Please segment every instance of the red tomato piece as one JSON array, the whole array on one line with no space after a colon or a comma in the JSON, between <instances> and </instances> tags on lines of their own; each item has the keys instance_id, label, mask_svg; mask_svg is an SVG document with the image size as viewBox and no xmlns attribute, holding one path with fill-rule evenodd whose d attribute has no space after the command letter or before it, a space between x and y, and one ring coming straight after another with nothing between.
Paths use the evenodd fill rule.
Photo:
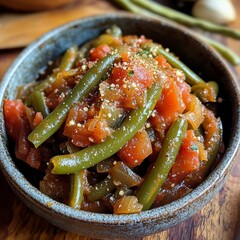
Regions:
<instances>
[{"instance_id":1,"label":"red tomato piece","mask_svg":"<svg viewBox=\"0 0 240 240\"><path fill-rule=\"evenodd\" d=\"M110 129L105 121L100 119L101 118L92 118L94 119L89 119L86 123L86 127L90 133L90 138L92 142L100 143L101 142L109 136L111 132L111 129Z\"/></svg>"},{"instance_id":2,"label":"red tomato piece","mask_svg":"<svg viewBox=\"0 0 240 240\"><path fill-rule=\"evenodd\" d=\"M35 127L40 124L41 121L42 123L43 117L41 112L37 112L35 115L34 119L33 120L33 126Z\"/></svg>"},{"instance_id":3,"label":"red tomato piece","mask_svg":"<svg viewBox=\"0 0 240 240\"><path fill-rule=\"evenodd\" d=\"M175 162L171 170L170 177L172 181L178 183L181 181L190 173L194 170L198 169L199 167L199 155L198 144L198 140L194 134L194 130L188 130L184 138Z\"/></svg>"},{"instance_id":4,"label":"red tomato piece","mask_svg":"<svg viewBox=\"0 0 240 240\"><path fill-rule=\"evenodd\" d=\"M182 99L185 105L188 106L190 104L191 100L191 96L190 91L191 93L191 88L186 82L182 81L176 81L176 83L182 95Z\"/></svg>"},{"instance_id":5,"label":"red tomato piece","mask_svg":"<svg viewBox=\"0 0 240 240\"><path fill-rule=\"evenodd\" d=\"M169 81L169 85L165 88L164 88L162 92L161 97L158 101L155 108L157 110L158 114L164 118L166 126L167 125L168 126L174 121L178 114L182 113L184 111L185 107L185 106L182 101L181 95L179 91L179 89L174 81Z\"/></svg>"},{"instance_id":6,"label":"red tomato piece","mask_svg":"<svg viewBox=\"0 0 240 240\"><path fill-rule=\"evenodd\" d=\"M155 59L158 63L159 66L164 68L168 68L171 67L169 63L167 61L162 55L158 55Z\"/></svg>"},{"instance_id":7,"label":"red tomato piece","mask_svg":"<svg viewBox=\"0 0 240 240\"><path fill-rule=\"evenodd\" d=\"M51 154L50 151L46 151L44 147L42 147L35 149L32 144L28 140L28 135L32 130L28 119L26 113L26 107L21 100L17 99L15 100L5 100L4 105L4 113L6 128L7 132L12 139L16 142L15 150L15 154L17 158L22 160L27 163L32 167L37 169L41 168L42 162L49 160ZM36 113L34 120L35 124L42 120L42 113Z\"/></svg>"},{"instance_id":8,"label":"red tomato piece","mask_svg":"<svg viewBox=\"0 0 240 240\"><path fill-rule=\"evenodd\" d=\"M135 60L125 65L115 66L112 71L110 78L110 84L114 84L116 87L116 89L120 89L124 96L118 94L118 101L120 106L123 107L133 109L139 106L143 103L144 98L144 94L142 94L147 88L151 87L152 83L153 83L154 79L153 75L150 70L146 68L140 60ZM112 92L118 92L114 89L111 89ZM114 98L111 100L115 100L115 96Z\"/></svg>"},{"instance_id":9,"label":"red tomato piece","mask_svg":"<svg viewBox=\"0 0 240 240\"><path fill-rule=\"evenodd\" d=\"M137 166L141 164L144 159L149 156L152 152L152 147L151 142L147 133L145 130L141 130L143 131L138 131L135 135L118 153L119 158L127 165L132 168Z\"/></svg>"},{"instance_id":10,"label":"red tomato piece","mask_svg":"<svg viewBox=\"0 0 240 240\"><path fill-rule=\"evenodd\" d=\"M111 50L111 48L106 44L102 44L98 46L97 47L90 50L90 59L93 61L99 60L105 57Z\"/></svg>"},{"instance_id":11,"label":"red tomato piece","mask_svg":"<svg viewBox=\"0 0 240 240\"><path fill-rule=\"evenodd\" d=\"M23 123L23 118L26 114L26 108L22 101L23 100L6 100L5 99L3 109L4 107L4 113L6 128L9 135L15 140L17 140L19 135L20 130L22 129Z\"/></svg>"}]
</instances>

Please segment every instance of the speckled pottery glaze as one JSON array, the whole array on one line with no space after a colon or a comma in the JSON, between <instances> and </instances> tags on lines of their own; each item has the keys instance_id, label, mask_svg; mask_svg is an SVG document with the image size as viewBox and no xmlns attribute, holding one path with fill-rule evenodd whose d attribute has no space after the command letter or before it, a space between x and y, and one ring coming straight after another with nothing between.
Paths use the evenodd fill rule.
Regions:
<instances>
[{"instance_id":1,"label":"speckled pottery glaze","mask_svg":"<svg viewBox=\"0 0 240 240\"><path fill-rule=\"evenodd\" d=\"M0 165L3 173L13 190L30 209L53 224L65 230L75 232L86 236L100 238L134 238L152 234L171 227L190 217L199 210L219 191L232 167L239 144L240 129L239 92L234 77L225 63L216 52L191 35L186 29L171 24L165 21L160 21L128 14L108 14L79 20L67 24L48 33L25 49L11 67L5 76L1 84L0 93L1 110L0 115ZM74 209L53 200L40 192L29 179L18 165L18 161L12 157L5 131L4 118L2 110L3 100L7 98L14 99L18 86L32 81L37 78L39 71L45 67L49 61L55 59L74 43L80 45L98 35L113 24L120 26L125 34L131 34L144 35L163 45L179 56L182 61L208 81L215 80L220 84L220 94L223 99L224 111L222 117L226 150L221 160L210 174L206 180L186 196L165 206L135 214L127 215L98 214Z\"/></svg>"}]
</instances>

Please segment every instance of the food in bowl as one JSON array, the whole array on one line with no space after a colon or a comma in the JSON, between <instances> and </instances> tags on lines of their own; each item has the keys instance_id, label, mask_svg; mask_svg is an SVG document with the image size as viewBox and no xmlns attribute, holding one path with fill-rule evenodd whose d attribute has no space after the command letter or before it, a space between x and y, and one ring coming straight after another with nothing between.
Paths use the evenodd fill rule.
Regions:
<instances>
[{"instance_id":1,"label":"food in bowl","mask_svg":"<svg viewBox=\"0 0 240 240\"><path fill-rule=\"evenodd\" d=\"M56 60L39 79L30 84L19 87L16 100L4 100L4 110L5 122L8 135L15 143L15 156L41 172L43 176L38 186L42 192L54 199L67 204L74 208L94 212L121 214L136 213L169 203L184 196L205 179L211 167L223 150L221 121L207 106L209 102L218 102L218 86L216 82L205 82L180 61L167 49L143 36L129 35L122 36L120 27L114 26L97 38L89 41L79 48L75 46L70 47L61 58Z\"/></svg>"}]
</instances>

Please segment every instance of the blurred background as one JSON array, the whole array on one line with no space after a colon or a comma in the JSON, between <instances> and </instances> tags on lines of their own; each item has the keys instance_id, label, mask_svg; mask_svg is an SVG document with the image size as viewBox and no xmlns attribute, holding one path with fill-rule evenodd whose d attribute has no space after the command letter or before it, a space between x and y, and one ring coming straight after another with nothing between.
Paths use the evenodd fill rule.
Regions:
<instances>
[{"instance_id":1,"label":"blurred background","mask_svg":"<svg viewBox=\"0 0 240 240\"><path fill-rule=\"evenodd\" d=\"M147 0L42 0L0 0L0 80L8 68L15 59L26 46L46 32L60 25L79 18L112 12L125 11L134 12L135 7L131 8L133 2L139 7L137 3L142 2L148 5L151 1ZM218 195L198 213L191 218L171 229L155 235L144 238L150 240L156 239L167 240L185 239L188 240L240 239L240 236L236 236L236 232L240 229L239 215L240 197L240 159L238 159L228 180ZM43 239L73 239L88 240L86 238L58 229L34 214L21 203L19 199L14 195L8 186L0 171L0 192L2 196L0 199L0 239ZM216 23L235 30L240 37L240 0L155 0L154 2L163 6L168 6L172 15L171 9L177 11L177 14L182 13L195 17L192 21L197 18L206 19L211 23ZM214 33L208 30L196 28L190 24L189 27L195 33L199 33L218 44L225 49L224 55L230 54L231 58L226 60L232 72L236 75L237 83L240 84L240 40L218 33ZM142 6L143 10L138 11L138 14L143 14L144 9ZM164 13L170 11L165 8ZM176 12L172 13L175 17Z\"/></svg>"}]
</instances>

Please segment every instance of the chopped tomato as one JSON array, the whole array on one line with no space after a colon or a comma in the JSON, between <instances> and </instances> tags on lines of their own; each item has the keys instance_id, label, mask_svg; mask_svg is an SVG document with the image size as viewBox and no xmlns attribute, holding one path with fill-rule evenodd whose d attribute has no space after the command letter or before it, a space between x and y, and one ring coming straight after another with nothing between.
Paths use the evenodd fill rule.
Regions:
<instances>
[{"instance_id":1,"label":"chopped tomato","mask_svg":"<svg viewBox=\"0 0 240 240\"><path fill-rule=\"evenodd\" d=\"M123 62L128 62L129 60L129 55L131 55L127 52L123 52L122 54L121 52L121 58Z\"/></svg>"},{"instance_id":2,"label":"chopped tomato","mask_svg":"<svg viewBox=\"0 0 240 240\"><path fill-rule=\"evenodd\" d=\"M221 136L219 132L219 125L218 121L213 112L212 112L206 108L204 108L204 119L203 124L204 134L205 139L204 140L204 145L207 151L210 152L217 142L219 142L221 138Z\"/></svg>"},{"instance_id":3,"label":"chopped tomato","mask_svg":"<svg viewBox=\"0 0 240 240\"><path fill-rule=\"evenodd\" d=\"M130 90L138 90L138 92L141 92L143 88L146 88L151 86L154 80L153 77L152 73L142 64L144 63L140 63L140 60L136 60L126 67L124 66L117 66L113 68L111 76L111 81L116 84L118 84L122 87L126 94L128 94Z\"/></svg>"},{"instance_id":4,"label":"chopped tomato","mask_svg":"<svg viewBox=\"0 0 240 240\"><path fill-rule=\"evenodd\" d=\"M108 100L116 100L116 95L119 97L118 100L120 106L127 108L135 108L141 105L144 100L144 96L143 92L148 89L153 84L154 78L152 72L144 66L144 62L139 59L134 59L131 63L125 62L119 64L113 68L110 78L110 86L116 86L110 90L114 92L113 99ZM119 90L121 94L118 94Z\"/></svg>"},{"instance_id":5,"label":"chopped tomato","mask_svg":"<svg viewBox=\"0 0 240 240\"><path fill-rule=\"evenodd\" d=\"M172 168L170 173L170 177L173 182L178 183L183 180L186 176L194 170L198 169L199 167L199 155L198 144L198 140L195 135L193 130L188 130L184 138L175 162Z\"/></svg>"},{"instance_id":6,"label":"chopped tomato","mask_svg":"<svg viewBox=\"0 0 240 240\"><path fill-rule=\"evenodd\" d=\"M33 126L36 127L39 123L40 125L40 123L43 119L42 113L41 112L37 112L35 115L34 119L33 120Z\"/></svg>"},{"instance_id":7,"label":"chopped tomato","mask_svg":"<svg viewBox=\"0 0 240 240\"><path fill-rule=\"evenodd\" d=\"M126 43L128 45L139 45L143 43L150 42L152 41L148 39L147 39L143 36L140 37L140 38L135 35L130 35L126 36L123 36L122 39L123 43Z\"/></svg>"},{"instance_id":8,"label":"chopped tomato","mask_svg":"<svg viewBox=\"0 0 240 240\"><path fill-rule=\"evenodd\" d=\"M20 130L22 129L23 121L24 116L26 116L26 108L22 101L23 100L5 100L4 103L4 112L5 122L8 134L15 140L17 140Z\"/></svg>"},{"instance_id":9,"label":"chopped tomato","mask_svg":"<svg viewBox=\"0 0 240 240\"><path fill-rule=\"evenodd\" d=\"M152 152L152 147L151 142L147 133L145 130L140 130L142 131L138 131L135 135L118 153L119 158L127 165L132 168L137 166L141 164L144 159L149 156Z\"/></svg>"},{"instance_id":10,"label":"chopped tomato","mask_svg":"<svg viewBox=\"0 0 240 240\"><path fill-rule=\"evenodd\" d=\"M95 48L91 49L90 54L90 59L93 61L99 60L105 57L111 50L111 48L106 44L102 44L100 45Z\"/></svg>"},{"instance_id":11,"label":"chopped tomato","mask_svg":"<svg viewBox=\"0 0 240 240\"><path fill-rule=\"evenodd\" d=\"M17 158L22 160L27 163L32 167L37 169L41 168L42 162L48 160L50 156L50 151L46 155L46 150L43 148L35 149L32 144L27 140L28 136L32 130L28 119L26 111L26 107L21 100L5 100L4 105L4 114L6 126L7 133L11 136L16 143L15 150L15 154ZM35 119L36 124L41 118L39 114L36 114Z\"/></svg>"},{"instance_id":12,"label":"chopped tomato","mask_svg":"<svg viewBox=\"0 0 240 240\"><path fill-rule=\"evenodd\" d=\"M171 124L174 121L178 114L183 112L185 108L185 106L182 101L181 94L179 93L179 89L174 81L169 81L169 83L167 87L163 89L161 97L157 103L155 108L159 114L160 115L162 116L167 124Z\"/></svg>"},{"instance_id":13,"label":"chopped tomato","mask_svg":"<svg viewBox=\"0 0 240 240\"><path fill-rule=\"evenodd\" d=\"M67 120L65 125L63 134L71 139L72 143L77 146L81 147L85 147L93 143L97 143L101 142L111 133L111 129L108 126L104 119L97 118L93 118L94 115L98 115L99 109L95 108L95 106L89 106L85 104L77 104L72 108L70 109Z\"/></svg>"},{"instance_id":14,"label":"chopped tomato","mask_svg":"<svg viewBox=\"0 0 240 240\"><path fill-rule=\"evenodd\" d=\"M171 67L169 63L167 61L162 55L157 55L159 56L155 57L155 59L158 63L159 66L165 68Z\"/></svg>"},{"instance_id":15,"label":"chopped tomato","mask_svg":"<svg viewBox=\"0 0 240 240\"><path fill-rule=\"evenodd\" d=\"M181 95L179 91L179 89L175 82L176 81L169 81L169 83L163 90L160 98L157 103L155 107L156 112L151 116L150 121L153 126L160 134L160 138L163 139L166 131L176 118L177 116L183 112L185 108L185 104L183 103Z\"/></svg>"},{"instance_id":16,"label":"chopped tomato","mask_svg":"<svg viewBox=\"0 0 240 240\"><path fill-rule=\"evenodd\" d=\"M91 134L90 137L90 139L91 137L93 142L99 143L103 141L111 134L111 130L108 126L105 120L97 117L92 119L87 120L86 125L86 127Z\"/></svg>"},{"instance_id":17,"label":"chopped tomato","mask_svg":"<svg viewBox=\"0 0 240 240\"><path fill-rule=\"evenodd\" d=\"M182 99L185 105L188 106L190 104L191 100L191 96L190 91L191 93L191 88L186 82L182 81L176 81L176 83L181 93L182 97Z\"/></svg>"},{"instance_id":18,"label":"chopped tomato","mask_svg":"<svg viewBox=\"0 0 240 240\"><path fill-rule=\"evenodd\" d=\"M22 101L20 100L5 100L4 105L4 114L7 132L14 140L16 143L15 151L16 157L22 160L26 159L30 149L31 145L28 141L27 137L31 130L31 128L26 116L26 108Z\"/></svg>"}]
</instances>

